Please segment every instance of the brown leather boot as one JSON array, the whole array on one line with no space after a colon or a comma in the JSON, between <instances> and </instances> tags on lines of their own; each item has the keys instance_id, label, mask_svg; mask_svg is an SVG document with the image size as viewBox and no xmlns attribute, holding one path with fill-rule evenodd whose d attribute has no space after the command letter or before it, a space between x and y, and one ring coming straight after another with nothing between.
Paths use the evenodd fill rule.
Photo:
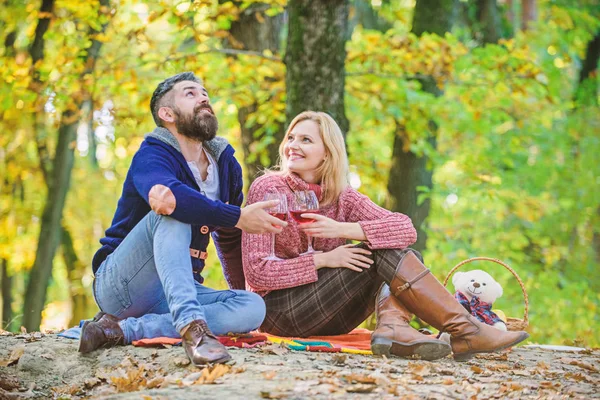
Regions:
<instances>
[{"instance_id":1,"label":"brown leather boot","mask_svg":"<svg viewBox=\"0 0 600 400\"><path fill-rule=\"evenodd\" d=\"M383 284L379 292L376 303L377 326L371 337L371 347L373 354L389 356L391 354L402 357L415 358L426 360L435 360L446 356L452 352L449 344L440 340L429 337L412 328L409 324L412 315L395 297L391 296L388 284Z\"/></svg>"},{"instance_id":2,"label":"brown leather boot","mask_svg":"<svg viewBox=\"0 0 600 400\"><path fill-rule=\"evenodd\" d=\"M119 319L112 315L101 312L96 315L92 321L86 321L82 328L79 346L79 352L84 353L88 353L100 348L106 348L124 344L124 334L118 323Z\"/></svg>"},{"instance_id":3,"label":"brown leather boot","mask_svg":"<svg viewBox=\"0 0 600 400\"><path fill-rule=\"evenodd\" d=\"M441 331L448 332L451 336L451 344L455 360L460 361L467 360L477 353L498 351L515 345L528 338L529 334L523 331L502 331L481 322L475 317L468 313L430 272L412 252L407 252L402 258L398 264L395 275L390 286L391 292L411 311L423 320Z\"/></svg>"},{"instance_id":4,"label":"brown leather boot","mask_svg":"<svg viewBox=\"0 0 600 400\"><path fill-rule=\"evenodd\" d=\"M224 363L230 360L231 357L227 350L212 333L204 320L196 320L191 322L188 326L184 328L182 332L183 346L189 358L195 366L199 366L210 363Z\"/></svg>"}]
</instances>

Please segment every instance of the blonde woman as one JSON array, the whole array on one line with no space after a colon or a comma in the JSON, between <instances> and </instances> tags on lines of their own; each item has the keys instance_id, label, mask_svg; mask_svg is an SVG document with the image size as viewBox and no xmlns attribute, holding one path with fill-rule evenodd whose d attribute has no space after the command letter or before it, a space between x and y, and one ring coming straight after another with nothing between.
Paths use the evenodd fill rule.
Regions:
<instances>
[{"instance_id":1,"label":"blonde woman","mask_svg":"<svg viewBox=\"0 0 600 400\"><path fill-rule=\"evenodd\" d=\"M248 205L263 200L267 192L276 191L283 194L291 201L295 191L314 190L320 202L320 212L301 215L315 221L301 224L292 220L275 239L275 253L281 260L267 259L272 243L268 234L242 234L243 266L248 289L262 295L266 305L266 317L260 330L277 335L303 337L314 335L331 335L348 333L366 319L374 310L377 314L377 326L372 336L371 346L374 353L432 360L446 356L452 351L456 360L466 360L476 353L497 351L519 343L529 336L524 332L502 332L480 322L469 314L424 266L419 252L406 248L416 241L417 234L409 217L380 207L348 185L348 163L343 136L336 122L326 113L305 111L293 119L280 146L280 165L259 178L249 188ZM413 313L436 328L451 334L451 345L420 333L408 325ZM302 255L308 246L307 234L313 238L316 252ZM362 241L358 246L345 244L347 240Z\"/></svg>"}]
</instances>

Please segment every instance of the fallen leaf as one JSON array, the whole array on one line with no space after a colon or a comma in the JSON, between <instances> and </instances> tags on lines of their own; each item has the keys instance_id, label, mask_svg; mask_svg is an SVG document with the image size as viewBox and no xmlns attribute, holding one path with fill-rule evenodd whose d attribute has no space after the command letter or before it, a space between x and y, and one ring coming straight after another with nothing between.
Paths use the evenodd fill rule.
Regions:
<instances>
[{"instance_id":1,"label":"fallen leaf","mask_svg":"<svg viewBox=\"0 0 600 400\"><path fill-rule=\"evenodd\" d=\"M345 391L352 393L369 393L373 391L377 386L373 384L367 384L357 383L359 384L355 384L345 387Z\"/></svg>"},{"instance_id":2,"label":"fallen leaf","mask_svg":"<svg viewBox=\"0 0 600 400\"><path fill-rule=\"evenodd\" d=\"M16 364L24 353L25 349L25 347L21 346L19 346L12 350L11 355L10 355L8 360L6 360L0 361L0 366L5 367L10 366Z\"/></svg>"},{"instance_id":3,"label":"fallen leaf","mask_svg":"<svg viewBox=\"0 0 600 400\"><path fill-rule=\"evenodd\" d=\"M178 357L176 357L172 360L173 364L179 367L185 367L189 365L190 365L190 360L188 357L184 357L180 356Z\"/></svg>"},{"instance_id":4,"label":"fallen leaf","mask_svg":"<svg viewBox=\"0 0 600 400\"><path fill-rule=\"evenodd\" d=\"M541 361L537 363L537 367L540 369L544 370L548 370L549 368L549 367L545 362Z\"/></svg>"},{"instance_id":5,"label":"fallen leaf","mask_svg":"<svg viewBox=\"0 0 600 400\"><path fill-rule=\"evenodd\" d=\"M276 392L274 393L266 391L261 391L260 394L261 398L268 399L282 399L288 397L285 393L278 393Z\"/></svg>"},{"instance_id":6,"label":"fallen leaf","mask_svg":"<svg viewBox=\"0 0 600 400\"><path fill-rule=\"evenodd\" d=\"M512 374L518 376L531 376L532 374L532 372L531 371L515 370L516 371L511 371Z\"/></svg>"},{"instance_id":7,"label":"fallen leaf","mask_svg":"<svg viewBox=\"0 0 600 400\"><path fill-rule=\"evenodd\" d=\"M443 382L444 385L450 385L454 384L454 380L451 378L445 378Z\"/></svg>"},{"instance_id":8,"label":"fallen leaf","mask_svg":"<svg viewBox=\"0 0 600 400\"><path fill-rule=\"evenodd\" d=\"M492 364L486 367L492 371L506 371L510 370L511 367L509 365L505 364Z\"/></svg>"},{"instance_id":9,"label":"fallen leaf","mask_svg":"<svg viewBox=\"0 0 600 400\"><path fill-rule=\"evenodd\" d=\"M561 385L560 382L555 382L555 383L548 381L544 381L540 382L540 384L541 387L546 389L550 389L559 390L556 388L560 388Z\"/></svg>"},{"instance_id":10,"label":"fallen leaf","mask_svg":"<svg viewBox=\"0 0 600 400\"><path fill-rule=\"evenodd\" d=\"M145 372L144 368L132 368L125 370L120 369L120 376L111 376L110 378L111 382L118 392L130 392L137 391L141 388L143 388L146 386L147 380L145 376Z\"/></svg>"},{"instance_id":11,"label":"fallen leaf","mask_svg":"<svg viewBox=\"0 0 600 400\"><path fill-rule=\"evenodd\" d=\"M598 368L594 366L593 365L580 360L567 358L562 358L558 361L560 361L567 364L577 366L584 369L594 372L599 372Z\"/></svg>"},{"instance_id":12,"label":"fallen leaf","mask_svg":"<svg viewBox=\"0 0 600 400\"><path fill-rule=\"evenodd\" d=\"M376 378L367 375L357 374L350 374L348 375L343 375L345 376L341 377L349 383L361 383L374 384L377 382Z\"/></svg>"},{"instance_id":13,"label":"fallen leaf","mask_svg":"<svg viewBox=\"0 0 600 400\"><path fill-rule=\"evenodd\" d=\"M501 392L510 391L519 391L523 389L523 386L520 384L516 382L505 382L507 383L503 383L500 389Z\"/></svg>"},{"instance_id":14,"label":"fallen leaf","mask_svg":"<svg viewBox=\"0 0 600 400\"><path fill-rule=\"evenodd\" d=\"M270 344L272 345L268 345L261 348L261 352L267 353L268 354L272 354L280 356L284 355L290 352L290 350L282 344Z\"/></svg>"},{"instance_id":15,"label":"fallen leaf","mask_svg":"<svg viewBox=\"0 0 600 400\"><path fill-rule=\"evenodd\" d=\"M85 388L90 389L94 387L99 384L101 383L100 379L93 377L94 378L89 378L84 380L84 384Z\"/></svg>"},{"instance_id":16,"label":"fallen leaf","mask_svg":"<svg viewBox=\"0 0 600 400\"><path fill-rule=\"evenodd\" d=\"M197 385L200 384L215 384L217 379L221 377L231 371L231 367L227 365L223 364L218 364L212 367L205 367L201 372L201 376L193 383Z\"/></svg>"},{"instance_id":17,"label":"fallen leaf","mask_svg":"<svg viewBox=\"0 0 600 400\"><path fill-rule=\"evenodd\" d=\"M483 369L478 366L473 365L470 369L476 374L481 374L483 371Z\"/></svg>"},{"instance_id":18,"label":"fallen leaf","mask_svg":"<svg viewBox=\"0 0 600 400\"><path fill-rule=\"evenodd\" d=\"M431 367L427 365L422 363L413 362L409 362L408 365L406 372L414 375L423 377L426 376L430 375L431 371Z\"/></svg>"},{"instance_id":19,"label":"fallen leaf","mask_svg":"<svg viewBox=\"0 0 600 400\"><path fill-rule=\"evenodd\" d=\"M272 380L277 374L277 372L275 371L264 371L262 375L264 379L268 380Z\"/></svg>"},{"instance_id":20,"label":"fallen leaf","mask_svg":"<svg viewBox=\"0 0 600 400\"><path fill-rule=\"evenodd\" d=\"M347 354L340 353L336 353L331 357L332 363L335 365L343 365L346 363L347 359Z\"/></svg>"},{"instance_id":21,"label":"fallen leaf","mask_svg":"<svg viewBox=\"0 0 600 400\"><path fill-rule=\"evenodd\" d=\"M18 378L14 376L3 374L5 373L0 373L0 389L4 389L9 391L20 387L20 382Z\"/></svg>"}]
</instances>

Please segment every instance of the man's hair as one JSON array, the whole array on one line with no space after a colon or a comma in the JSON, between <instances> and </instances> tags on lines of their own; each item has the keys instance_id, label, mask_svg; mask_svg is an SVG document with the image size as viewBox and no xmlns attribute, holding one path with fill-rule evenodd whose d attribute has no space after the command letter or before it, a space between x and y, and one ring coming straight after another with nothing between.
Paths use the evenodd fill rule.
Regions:
<instances>
[{"instance_id":1,"label":"man's hair","mask_svg":"<svg viewBox=\"0 0 600 400\"><path fill-rule=\"evenodd\" d=\"M164 106L170 106L172 102L172 95L169 93L178 82L185 81L190 81L202 84L202 81L191 72L184 72L171 77L170 77L159 83L152 96L150 104L150 107L153 118L157 126L161 127L163 126L163 122L158 115L159 109Z\"/></svg>"}]
</instances>

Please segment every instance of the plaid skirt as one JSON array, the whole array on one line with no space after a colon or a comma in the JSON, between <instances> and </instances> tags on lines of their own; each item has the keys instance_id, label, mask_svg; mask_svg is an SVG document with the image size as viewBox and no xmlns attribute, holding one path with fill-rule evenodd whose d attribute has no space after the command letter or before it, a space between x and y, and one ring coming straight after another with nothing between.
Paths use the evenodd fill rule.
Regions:
<instances>
[{"instance_id":1,"label":"plaid skirt","mask_svg":"<svg viewBox=\"0 0 600 400\"><path fill-rule=\"evenodd\" d=\"M266 317L260 328L261 331L280 336L306 337L316 335L334 335L347 333L362 323L375 309L376 297L382 284L389 284L394 277L397 266L407 251L414 251L420 259L419 253L411 249L386 249L384 250L372 250L372 258L374 262L371 267L360 272L356 272L346 268L323 268L318 271L318 281L309 284L270 292L264 298L266 305Z\"/></svg>"}]
</instances>

